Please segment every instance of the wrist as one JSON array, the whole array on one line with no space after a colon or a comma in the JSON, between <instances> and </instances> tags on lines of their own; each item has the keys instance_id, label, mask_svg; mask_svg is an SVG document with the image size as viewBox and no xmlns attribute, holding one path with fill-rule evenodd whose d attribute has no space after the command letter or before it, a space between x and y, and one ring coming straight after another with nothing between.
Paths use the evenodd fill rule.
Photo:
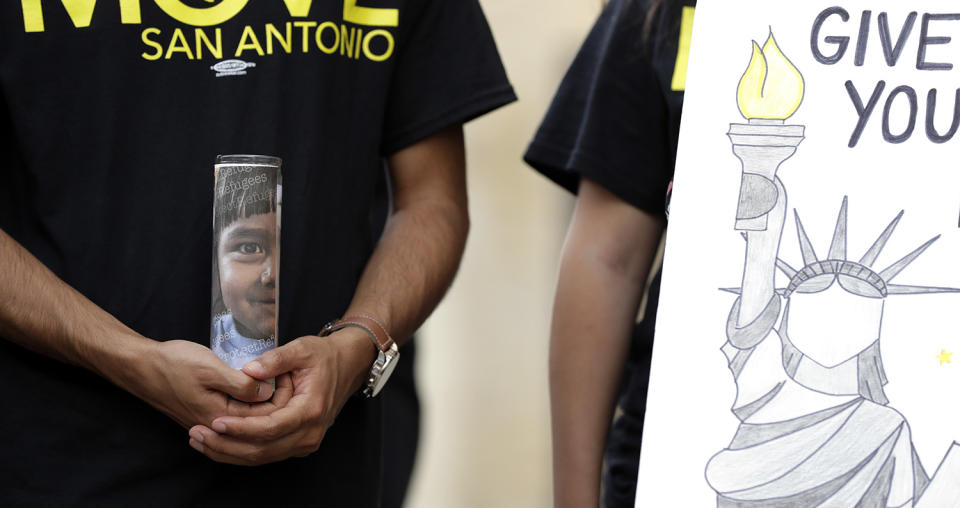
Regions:
<instances>
[{"instance_id":1,"label":"wrist","mask_svg":"<svg viewBox=\"0 0 960 508\"><path fill-rule=\"evenodd\" d=\"M377 357L378 350L365 332L361 329L354 327L345 327L330 334L325 340L329 341L337 350L343 367L342 373L346 375L349 383L351 393L361 390L366 384L371 368Z\"/></svg>"},{"instance_id":2,"label":"wrist","mask_svg":"<svg viewBox=\"0 0 960 508\"><path fill-rule=\"evenodd\" d=\"M347 316L337 321L327 324L321 333L322 336L328 336L332 333L347 328L356 328L368 336L376 354L374 361L370 366L369 373L363 385L363 394L368 397L373 397L377 395L386 383L395 367L399 354L397 346L381 321L369 315L357 314Z\"/></svg>"},{"instance_id":3,"label":"wrist","mask_svg":"<svg viewBox=\"0 0 960 508\"><path fill-rule=\"evenodd\" d=\"M120 334L103 349L88 355L87 361L89 368L100 375L126 391L136 394L142 393L145 384L149 383L157 371L155 364L160 357L157 350L159 342L147 338L136 334Z\"/></svg>"}]
</instances>

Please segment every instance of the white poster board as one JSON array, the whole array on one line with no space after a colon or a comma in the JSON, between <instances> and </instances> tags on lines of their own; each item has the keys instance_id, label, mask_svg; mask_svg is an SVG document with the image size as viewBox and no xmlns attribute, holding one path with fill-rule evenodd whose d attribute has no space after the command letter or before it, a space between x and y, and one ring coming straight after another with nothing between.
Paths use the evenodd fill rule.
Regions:
<instances>
[{"instance_id":1,"label":"white poster board","mask_svg":"<svg viewBox=\"0 0 960 508\"><path fill-rule=\"evenodd\" d=\"M960 354L960 308L960 258L960 108L960 13L960 7L944 1L794 2L767 0L703 1L697 5L670 218L637 491L638 507L775 506L960 506L960 453L951 449L960 436ZM785 59L768 43L770 32ZM936 105L931 116L931 90L936 90Z\"/></svg>"}]
</instances>

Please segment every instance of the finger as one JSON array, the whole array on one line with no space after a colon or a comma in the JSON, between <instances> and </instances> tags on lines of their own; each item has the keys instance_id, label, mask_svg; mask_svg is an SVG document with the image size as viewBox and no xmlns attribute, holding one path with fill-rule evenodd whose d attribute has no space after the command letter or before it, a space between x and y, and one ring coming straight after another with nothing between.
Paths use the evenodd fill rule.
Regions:
<instances>
[{"instance_id":1,"label":"finger","mask_svg":"<svg viewBox=\"0 0 960 508\"><path fill-rule=\"evenodd\" d=\"M275 378L276 386L273 396L270 402L277 408L285 407L293 397L295 390L291 373L285 373Z\"/></svg>"},{"instance_id":2,"label":"finger","mask_svg":"<svg viewBox=\"0 0 960 508\"><path fill-rule=\"evenodd\" d=\"M264 380L276 377L293 370L302 364L306 350L302 346L299 338L287 344L264 353L256 359L244 365L242 369L248 375L258 379Z\"/></svg>"},{"instance_id":3,"label":"finger","mask_svg":"<svg viewBox=\"0 0 960 508\"><path fill-rule=\"evenodd\" d=\"M295 391L292 375L288 373L276 378L277 385L272 401L279 407L283 407L287 405L294 395Z\"/></svg>"},{"instance_id":4,"label":"finger","mask_svg":"<svg viewBox=\"0 0 960 508\"><path fill-rule=\"evenodd\" d=\"M242 417L263 416L268 415L278 410L280 406L278 406L272 401L257 403L249 403L232 399L227 401L226 412L215 416L233 416Z\"/></svg>"},{"instance_id":5,"label":"finger","mask_svg":"<svg viewBox=\"0 0 960 508\"><path fill-rule=\"evenodd\" d=\"M240 417L224 417L216 418L212 423L211 428L218 433L249 441L271 441L279 439L294 432L302 426L306 420L302 407L288 405L268 415L262 416Z\"/></svg>"},{"instance_id":6,"label":"finger","mask_svg":"<svg viewBox=\"0 0 960 508\"><path fill-rule=\"evenodd\" d=\"M250 464L243 463L238 459L220 454L204 446L202 442L190 437L188 444L195 450L205 455L209 458L217 462L236 465L248 465Z\"/></svg>"},{"instance_id":7,"label":"finger","mask_svg":"<svg viewBox=\"0 0 960 508\"><path fill-rule=\"evenodd\" d=\"M248 466L264 464L288 458L299 451L296 445L298 437L294 436L285 436L278 440L267 442L251 442L220 434L204 426L194 426L189 432L191 446L215 461Z\"/></svg>"},{"instance_id":8,"label":"finger","mask_svg":"<svg viewBox=\"0 0 960 508\"><path fill-rule=\"evenodd\" d=\"M260 402L268 400L272 396L274 389L270 383L258 380L251 377L239 370L230 367L225 364L218 368L217 373L209 383L212 388L223 392L238 400L246 402Z\"/></svg>"},{"instance_id":9,"label":"finger","mask_svg":"<svg viewBox=\"0 0 960 508\"><path fill-rule=\"evenodd\" d=\"M270 414L287 405L293 394L293 385L291 376L287 373L276 378L277 386L274 392L272 399L266 402L253 404L235 400L228 400L225 416L249 417L254 416L264 416Z\"/></svg>"},{"instance_id":10,"label":"finger","mask_svg":"<svg viewBox=\"0 0 960 508\"><path fill-rule=\"evenodd\" d=\"M222 463L243 466L253 466L257 464L245 458L242 458L222 453L210 447L203 442L207 439L197 431L191 430L190 437L188 444L197 451L203 454L212 460Z\"/></svg>"}]
</instances>

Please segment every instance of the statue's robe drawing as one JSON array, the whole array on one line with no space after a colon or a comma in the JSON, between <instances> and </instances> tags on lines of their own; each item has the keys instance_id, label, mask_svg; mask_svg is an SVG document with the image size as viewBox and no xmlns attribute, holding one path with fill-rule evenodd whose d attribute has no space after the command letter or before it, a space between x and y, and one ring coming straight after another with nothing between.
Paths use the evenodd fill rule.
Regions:
<instances>
[{"instance_id":1,"label":"statue's robe drawing","mask_svg":"<svg viewBox=\"0 0 960 508\"><path fill-rule=\"evenodd\" d=\"M777 258L777 266L791 278L788 287L775 293L751 322L738 326L743 295L734 302L726 327L728 340L722 348L738 388L732 411L741 422L729 446L712 457L706 468L706 479L717 493L719 507L864 507L913 506L931 482L915 451L906 418L890 406L882 388L887 382L880 353L880 331L885 300L889 295L952 292L956 289L892 284L891 280L938 238L930 240L882 271L871 268L903 214L898 215L859 261L846 260L846 228L847 202L844 198L827 259L819 261L797 217L797 229L805 265L798 271Z\"/></svg>"}]
</instances>

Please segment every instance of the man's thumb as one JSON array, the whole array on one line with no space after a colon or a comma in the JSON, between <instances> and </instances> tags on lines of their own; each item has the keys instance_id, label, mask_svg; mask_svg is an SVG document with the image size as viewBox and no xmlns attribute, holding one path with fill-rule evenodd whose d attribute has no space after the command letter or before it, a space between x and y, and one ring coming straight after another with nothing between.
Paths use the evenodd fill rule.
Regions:
<instances>
[{"instance_id":1,"label":"man's thumb","mask_svg":"<svg viewBox=\"0 0 960 508\"><path fill-rule=\"evenodd\" d=\"M295 355L291 351L293 344L289 344L266 352L256 359L246 364L242 367L243 372L250 376L261 380L265 380L279 376L281 374L288 372L294 368L293 362Z\"/></svg>"}]
</instances>

